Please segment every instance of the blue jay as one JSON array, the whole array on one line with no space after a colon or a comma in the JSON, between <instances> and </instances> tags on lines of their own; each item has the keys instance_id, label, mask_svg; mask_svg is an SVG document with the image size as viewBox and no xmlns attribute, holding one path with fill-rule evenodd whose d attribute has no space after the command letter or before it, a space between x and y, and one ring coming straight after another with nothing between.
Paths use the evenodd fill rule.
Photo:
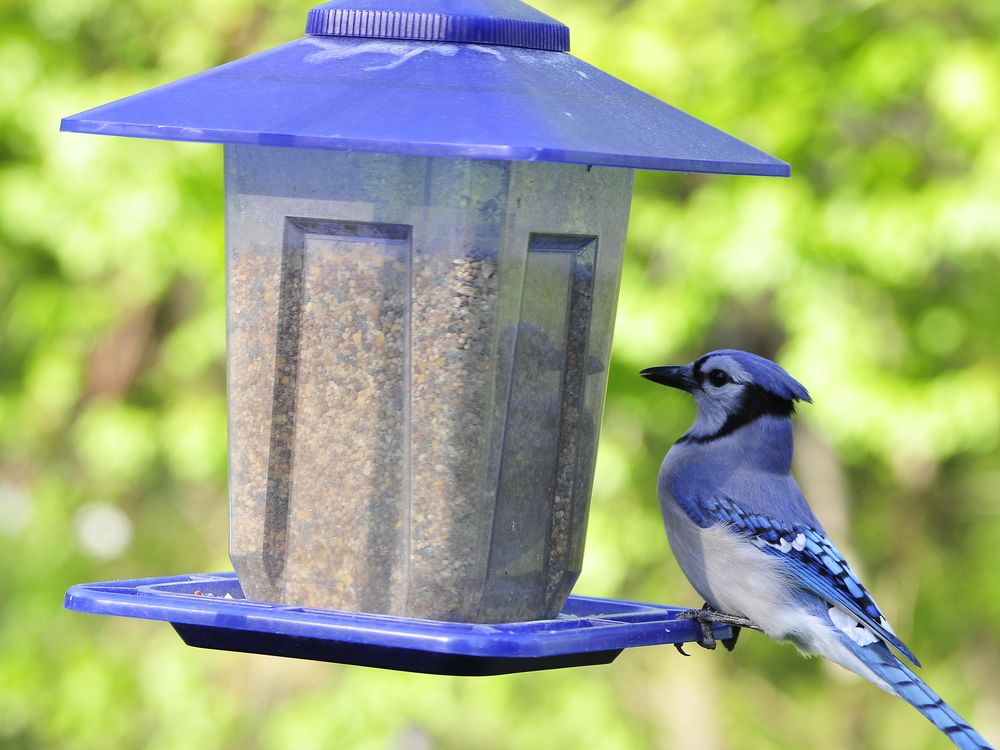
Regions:
<instances>
[{"instance_id":1,"label":"blue jay","mask_svg":"<svg viewBox=\"0 0 1000 750\"><path fill-rule=\"evenodd\" d=\"M742 626L758 629L773 639L792 642L803 655L822 655L910 703L963 750L991 750L991 746L889 649L890 645L917 667L920 663L900 640L812 512L790 472L793 448L792 419L795 401L812 402L807 390L776 364L760 356L737 350L716 350L687 365L648 368L640 374L651 381L689 392L698 403L694 425L669 449L659 473L658 492L668 539L679 565L706 605L688 615L702 623L704 645L712 649L711 622L732 624L734 635L723 643L731 650Z\"/></svg>"}]
</instances>

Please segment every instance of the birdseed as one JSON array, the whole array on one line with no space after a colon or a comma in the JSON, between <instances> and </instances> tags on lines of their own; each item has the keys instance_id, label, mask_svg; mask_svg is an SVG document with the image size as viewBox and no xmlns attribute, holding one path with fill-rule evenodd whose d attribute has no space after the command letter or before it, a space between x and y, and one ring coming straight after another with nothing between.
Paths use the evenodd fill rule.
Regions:
<instances>
[{"instance_id":1,"label":"birdseed","mask_svg":"<svg viewBox=\"0 0 1000 750\"><path fill-rule=\"evenodd\" d=\"M247 598L295 605L462 621L509 621L555 616L579 573L596 438L596 416L583 410L587 375L604 369L586 355L593 285L593 263L577 262L571 280L568 332L562 341L551 342L545 331L523 321L497 335L499 275L495 259L466 252L459 255L411 253L408 239L387 228L380 237L350 236L353 225L335 226L339 239L288 244L280 257L253 249L233 253L229 265L229 312L231 553ZM517 362L508 386L498 376L496 348L513 347ZM505 386L513 389L508 413L496 406ZM504 445L501 466L494 457L498 439ZM515 528L499 528L512 512ZM502 435L517 434L517 445Z\"/></svg>"}]
</instances>

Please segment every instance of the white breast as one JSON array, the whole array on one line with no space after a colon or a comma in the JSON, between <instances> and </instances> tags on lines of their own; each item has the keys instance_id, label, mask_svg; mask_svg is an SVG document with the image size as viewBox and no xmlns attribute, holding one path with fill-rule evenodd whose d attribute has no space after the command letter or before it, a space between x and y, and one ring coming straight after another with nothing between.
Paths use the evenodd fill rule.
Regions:
<instances>
[{"instance_id":1,"label":"white breast","mask_svg":"<svg viewBox=\"0 0 1000 750\"><path fill-rule=\"evenodd\" d=\"M780 639L795 631L798 618L787 613L795 611L790 595L793 585L781 569L779 561L756 548L721 523L703 530L690 520L671 497L669 502L664 504L664 522L672 550L686 576L701 596L717 610L746 617L760 625L769 636Z\"/></svg>"},{"instance_id":2,"label":"white breast","mask_svg":"<svg viewBox=\"0 0 1000 750\"><path fill-rule=\"evenodd\" d=\"M861 646L876 640L869 630L857 627L858 623L844 611L831 607L829 612L831 619L817 617L792 597L798 586L782 571L780 560L758 548L720 523L704 530L691 520L673 498L663 498L662 507L664 522L671 548L681 568L698 593L716 610L745 617L757 624L767 636L777 640L791 640L803 654L824 656L867 679L888 692L894 691L858 659L837 635L837 628Z\"/></svg>"}]
</instances>

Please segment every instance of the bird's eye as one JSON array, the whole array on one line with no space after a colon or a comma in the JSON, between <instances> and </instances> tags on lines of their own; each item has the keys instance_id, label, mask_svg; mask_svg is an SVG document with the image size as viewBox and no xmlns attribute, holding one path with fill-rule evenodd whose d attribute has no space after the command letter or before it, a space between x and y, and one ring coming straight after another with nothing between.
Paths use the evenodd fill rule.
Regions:
<instances>
[{"instance_id":1,"label":"bird's eye","mask_svg":"<svg viewBox=\"0 0 1000 750\"><path fill-rule=\"evenodd\" d=\"M710 384L715 387L721 387L733 381L728 374L724 371L717 369L708 373L707 378Z\"/></svg>"}]
</instances>

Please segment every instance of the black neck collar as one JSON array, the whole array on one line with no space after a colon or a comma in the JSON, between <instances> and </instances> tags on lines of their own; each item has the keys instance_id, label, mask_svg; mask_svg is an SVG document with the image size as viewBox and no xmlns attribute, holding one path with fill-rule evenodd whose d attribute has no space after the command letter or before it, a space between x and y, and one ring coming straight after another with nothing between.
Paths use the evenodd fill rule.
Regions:
<instances>
[{"instance_id":1,"label":"black neck collar","mask_svg":"<svg viewBox=\"0 0 1000 750\"><path fill-rule=\"evenodd\" d=\"M748 385L745 389L738 407L716 432L706 435L697 435L685 434L676 442L701 444L708 443L728 435L764 416L790 417L796 411L793 401L778 396L755 385Z\"/></svg>"}]
</instances>

